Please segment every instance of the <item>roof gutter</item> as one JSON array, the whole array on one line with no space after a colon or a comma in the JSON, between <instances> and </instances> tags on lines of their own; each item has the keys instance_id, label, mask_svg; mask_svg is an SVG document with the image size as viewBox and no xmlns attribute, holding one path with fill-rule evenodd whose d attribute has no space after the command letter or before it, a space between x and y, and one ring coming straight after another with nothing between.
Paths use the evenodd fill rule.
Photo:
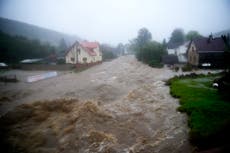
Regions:
<instances>
[{"instance_id":1,"label":"roof gutter","mask_svg":"<svg viewBox=\"0 0 230 153\"><path fill-rule=\"evenodd\" d=\"M221 53L225 51L223 51L198 51L198 53Z\"/></svg>"}]
</instances>

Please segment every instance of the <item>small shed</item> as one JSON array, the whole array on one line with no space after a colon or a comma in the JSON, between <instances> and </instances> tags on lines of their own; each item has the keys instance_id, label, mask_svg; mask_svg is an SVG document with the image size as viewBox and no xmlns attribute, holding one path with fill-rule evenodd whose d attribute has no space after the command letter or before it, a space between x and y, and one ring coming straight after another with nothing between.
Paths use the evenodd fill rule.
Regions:
<instances>
[{"instance_id":1,"label":"small shed","mask_svg":"<svg viewBox=\"0 0 230 153\"><path fill-rule=\"evenodd\" d=\"M178 64L179 63L178 58L178 56L171 54L167 55L162 56L162 61L164 64L171 65Z\"/></svg>"}]
</instances>

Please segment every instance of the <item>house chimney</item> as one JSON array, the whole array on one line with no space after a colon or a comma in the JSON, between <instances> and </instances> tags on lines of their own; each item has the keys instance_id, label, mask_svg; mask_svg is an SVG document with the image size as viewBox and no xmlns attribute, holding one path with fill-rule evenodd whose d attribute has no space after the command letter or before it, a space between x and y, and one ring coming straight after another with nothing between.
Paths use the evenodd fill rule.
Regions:
<instances>
[{"instance_id":1,"label":"house chimney","mask_svg":"<svg viewBox=\"0 0 230 153\"><path fill-rule=\"evenodd\" d=\"M207 41L208 43L212 42L210 41L214 39L213 38L212 32L209 36L208 40Z\"/></svg>"}]
</instances>

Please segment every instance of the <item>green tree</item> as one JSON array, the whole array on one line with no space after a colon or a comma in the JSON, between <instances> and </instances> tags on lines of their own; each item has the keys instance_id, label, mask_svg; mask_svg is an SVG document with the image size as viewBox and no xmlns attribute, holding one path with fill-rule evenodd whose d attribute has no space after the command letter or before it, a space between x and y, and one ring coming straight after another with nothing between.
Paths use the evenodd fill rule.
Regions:
<instances>
[{"instance_id":1,"label":"green tree","mask_svg":"<svg viewBox=\"0 0 230 153\"><path fill-rule=\"evenodd\" d=\"M166 50L164 49L163 45L155 41L154 41L147 43L144 47L142 52L143 56L143 62L153 67L158 67L162 66L161 63L161 57L166 54Z\"/></svg>"},{"instance_id":2,"label":"green tree","mask_svg":"<svg viewBox=\"0 0 230 153\"><path fill-rule=\"evenodd\" d=\"M166 49L167 47L167 43L165 38L164 37L162 44L163 48Z\"/></svg>"},{"instance_id":3,"label":"green tree","mask_svg":"<svg viewBox=\"0 0 230 153\"><path fill-rule=\"evenodd\" d=\"M21 60L31 58L42 58L47 57L54 48L48 44L41 44L39 40L30 40L24 37L20 36L11 36L2 32L0 32L0 62L13 63L17 63Z\"/></svg>"},{"instance_id":4,"label":"green tree","mask_svg":"<svg viewBox=\"0 0 230 153\"><path fill-rule=\"evenodd\" d=\"M125 47L122 43L119 43L117 46L117 51L118 55L124 55L124 51Z\"/></svg>"},{"instance_id":5,"label":"green tree","mask_svg":"<svg viewBox=\"0 0 230 153\"><path fill-rule=\"evenodd\" d=\"M130 48L135 51L136 58L140 61L153 67L162 67L161 60L162 55L166 54L166 47L165 48L162 44L155 41L152 41L152 36L150 32L145 28L143 28L138 31L138 37L130 41ZM165 40L165 44L166 46L166 41Z\"/></svg>"},{"instance_id":6,"label":"green tree","mask_svg":"<svg viewBox=\"0 0 230 153\"><path fill-rule=\"evenodd\" d=\"M144 46L151 41L152 37L152 35L148 30L147 28L142 28L138 31L138 35L137 38L133 40L133 44L135 44L135 48L134 46L136 52L136 56L138 60L142 61L144 60L143 49Z\"/></svg>"},{"instance_id":7,"label":"green tree","mask_svg":"<svg viewBox=\"0 0 230 153\"><path fill-rule=\"evenodd\" d=\"M198 33L200 32L192 30L188 32L185 37L187 38L185 39L189 41L194 39L204 37L200 34Z\"/></svg>"},{"instance_id":8,"label":"green tree","mask_svg":"<svg viewBox=\"0 0 230 153\"><path fill-rule=\"evenodd\" d=\"M229 61L230 57L230 35L229 34L227 35L223 35L221 36L225 44L224 61L225 59L224 64L225 62L225 70L228 74L229 80L230 82L230 59Z\"/></svg>"},{"instance_id":9,"label":"green tree","mask_svg":"<svg viewBox=\"0 0 230 153\"><path fill-rule=\"evenodd\" d=\"M64 52L67 48L66 42L65 42L64 38L62 38L59 43L59 50L60 52Z\"/></svg>"},{"instance_id":10,"label":"green tree","mask_svg":"<svg viewBox=\"0 0 230 153\"><path fill-rule=\"evenodd\" d=\"M107 44L101 44L100 47L102 53L102 57L103 61L113 59L117 57L116 53L115 55L116 50L117 49Z\"/></svg>"},{"instance_id":11,"label":"green tree","mask_svg":"<svg viewBox=\"0 0 230 153\"><path fill-rule=\"evenodd\" d=\"M178 29L174 29L171 35L169 42L171 43L175 43L180 44L180 45L184 43L185 39L185 35L183 29L177 28Z\"/></svg>"},{"instance_id":12,"label":"green tree","mask_svg":"<svg viewBox=\"0 0 230 153\"><path fill-rule=\"evenodd\" d=\"M152 38L152 34L149 32L147 28L142 28L138 31L138 35L136 39L137 44L141 47L143 47L146 43L150 42Z\"/></svg>"}]
</instances>

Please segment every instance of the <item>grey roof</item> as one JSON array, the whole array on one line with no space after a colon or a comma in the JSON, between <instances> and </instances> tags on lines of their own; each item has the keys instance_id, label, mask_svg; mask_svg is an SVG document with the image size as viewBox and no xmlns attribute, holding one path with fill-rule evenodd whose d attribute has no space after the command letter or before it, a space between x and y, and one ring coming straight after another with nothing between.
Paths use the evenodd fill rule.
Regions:
<instances>
[{"instance_id":1,"label":"grey roof","mask_svg":"<svg viewBox=\"0 0 230 153\"><path fill-rule=\"evenodd\" d=\"M169 49L173 49L178 48L181 44L182 46L182 43L178 43L177 41L177 43L169 42L167 45L168 50Z\"/></svg>"},{"instance_id":2,"label":"grey roof","mask_svg":"<svg viewBox=\"0 0 230 153\"><path fill-rule=\"evenodd\" d=\"M222 38L218 37L220 38L204 38L196 39L193 41L195 45L198 52L209 52L224 51L225 49L225 44Z\"/></svg>"}]
</instances>

